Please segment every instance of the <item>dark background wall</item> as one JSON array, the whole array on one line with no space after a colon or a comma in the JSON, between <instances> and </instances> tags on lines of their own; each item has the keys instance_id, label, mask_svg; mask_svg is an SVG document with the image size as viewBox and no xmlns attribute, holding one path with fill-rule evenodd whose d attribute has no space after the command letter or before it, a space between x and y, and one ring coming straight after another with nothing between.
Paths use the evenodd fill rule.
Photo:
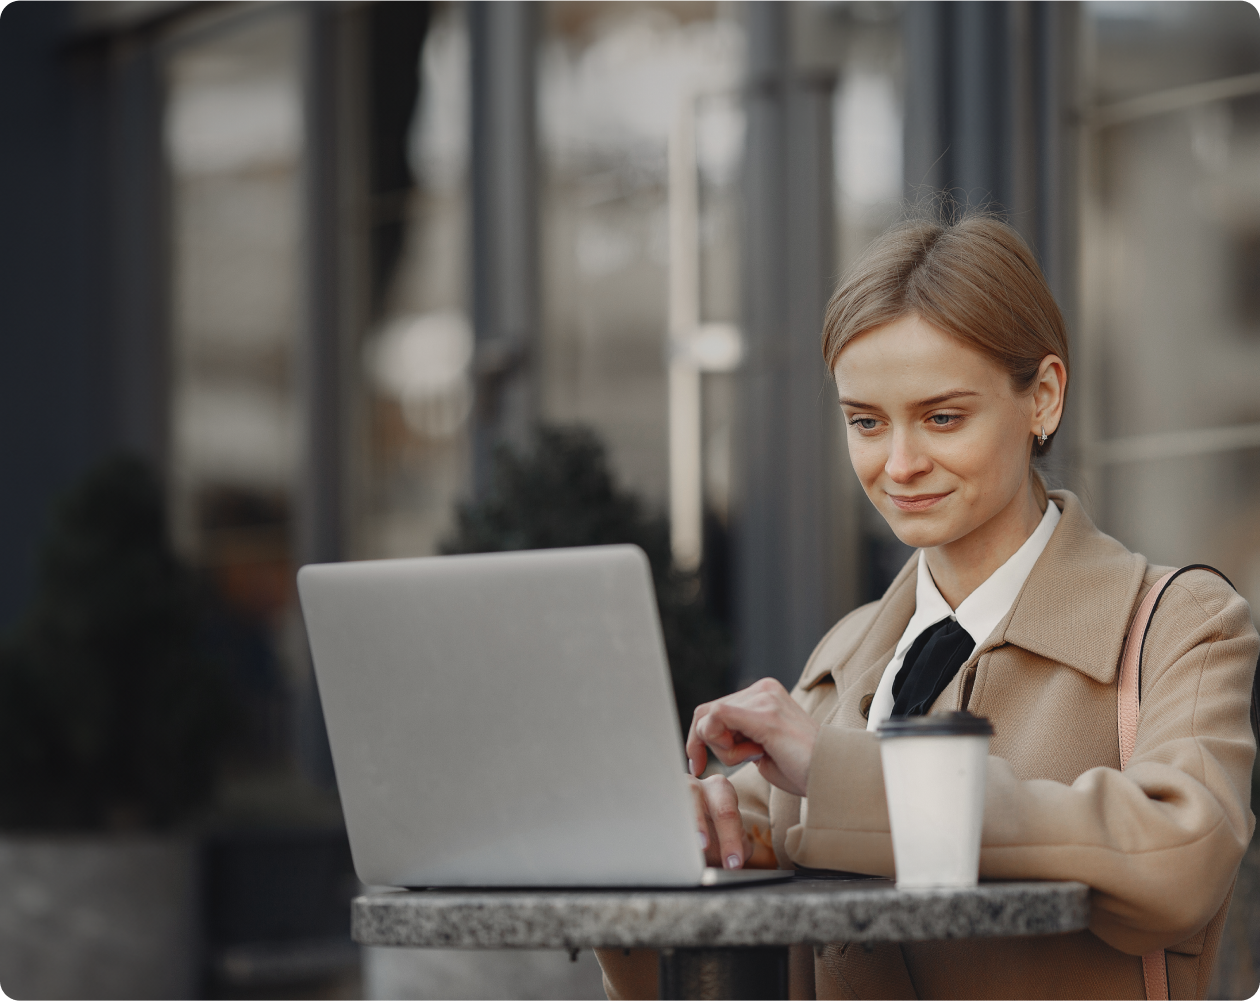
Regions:
<instances>
[{"instance_id":1,"label":"dark background wall","mask_svg":"<svg viewBox=\"0 0 1260 1001\"><path fill-rule=\"evenodd\" d=\"M72 4L20 2L8 5L0 15L0 192L0 378L0 625L9 624L20 610L30 590L35 545L51 498L111 443L112 427L107 415L109 387L102 375L108 366L105 256L101 252L105 227L100 66L77 59L67 44Z\"/></svg>"}]
</instances>

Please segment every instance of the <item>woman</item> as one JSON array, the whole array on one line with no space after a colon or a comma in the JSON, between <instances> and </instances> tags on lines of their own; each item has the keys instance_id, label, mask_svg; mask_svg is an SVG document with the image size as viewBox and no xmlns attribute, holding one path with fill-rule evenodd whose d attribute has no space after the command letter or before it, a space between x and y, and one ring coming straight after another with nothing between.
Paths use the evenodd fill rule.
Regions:
<instances>
[{"instance_id":1,"label":"woman","mask_svg":"<svg viewBox=\"0 0 1260 1001\"><path fill-rule=\"evenodd\" d=\"M824 997L1145 997L1141 954L1165 948L1171 997L1204 997L1236 872L1255 825L1248 802L1255 745L1248 717L1259 642L1247 604L1224 580L1205 572L1186 573L1170 585L1150 626L1142 663L1141 712L1134 755L1121 773L1117 734L1117 669L1128 625L1143 595L1165 572L1097 530L1071 492L1046 490L1030 459L1047 453L1060 426L1068 380L1068 346L1062 317L1028 248L1010 227L989 218L968 218L954 225L911 224L882 237L846 277L828 307L822 346L846 421L850 459L867 495L901 540L919 549L879 600L849 613L822 639L791 694L769 678L696 710L686 745L692 776L703 774L709 753L739 769L730 777L693 778L698 825L710 864L813 868L892 876L893 858L875 726L890 715L966 709L993 721L980 868L982 879L1080 879L1095 889L1089 930L1050 938L988 939L794 950L794 993ZM650 996L655 987L653 953L603 953L609 996Z\"/></svg>"}]
</instances>

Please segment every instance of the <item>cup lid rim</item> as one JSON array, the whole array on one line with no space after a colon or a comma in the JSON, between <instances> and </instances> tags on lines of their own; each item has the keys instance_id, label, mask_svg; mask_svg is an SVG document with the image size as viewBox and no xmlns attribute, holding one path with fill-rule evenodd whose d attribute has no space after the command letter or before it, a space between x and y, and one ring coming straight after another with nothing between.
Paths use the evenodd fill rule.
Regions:
<instances>
[{"instance_id":1,"label":"cup lid rim","mask_svg":"<svg viewBox=\"0 0 1260 1001\"><path fill-rule=\"evenodd\" d=\"M877 736L883 739L901 737L958 735L973 736L991 736L995 731L989 719L964 711L952 711L919 716L909 716L891 717L880 724L876 730Z\"/></svg>"}]
</instances>

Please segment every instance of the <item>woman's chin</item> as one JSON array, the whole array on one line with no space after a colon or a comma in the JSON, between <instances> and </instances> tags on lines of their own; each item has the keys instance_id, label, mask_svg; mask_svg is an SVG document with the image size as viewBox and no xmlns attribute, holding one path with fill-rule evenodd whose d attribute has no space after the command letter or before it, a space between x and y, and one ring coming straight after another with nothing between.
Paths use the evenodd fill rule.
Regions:
<instances>
[{"instance_id":1,"label":"woman's chin","mask_svg":"<svg viewBox=\"0 0 1260 1001\"><path fill-rule=\"evenodd\" d=\"M902 543L915 549L929 549L948 543L954 537L950 530L951 526L942 523L943 519L927 514L909 514L899 511L885 517L893 532Z\"/></svg>"}]
</instances>

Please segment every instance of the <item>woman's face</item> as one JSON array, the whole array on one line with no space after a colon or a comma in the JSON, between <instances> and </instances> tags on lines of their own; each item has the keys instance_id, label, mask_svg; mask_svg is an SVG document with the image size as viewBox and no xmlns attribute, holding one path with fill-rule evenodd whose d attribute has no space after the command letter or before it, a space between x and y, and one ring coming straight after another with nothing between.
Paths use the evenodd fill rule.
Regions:
<instances>
[{"instance_id":1,"label":"woman's face","mask_svg":"<svg viewBox=\"0 0 1260 1001\"><path fill-rule=\"evenodd\" d=\"M1034 423L1039 417L1038 392L1016 396L1009 375L987 357L913 314L858 336L843 348L833 371L848 429L847 438L851 462L869 498L902 541L913 547L932 548L961 540L1013 505L1027 503L1029 461ZM1046 420L1048 433L1058 424L1057 407L1053 424Z\"/></svg>"}]
</instances>

